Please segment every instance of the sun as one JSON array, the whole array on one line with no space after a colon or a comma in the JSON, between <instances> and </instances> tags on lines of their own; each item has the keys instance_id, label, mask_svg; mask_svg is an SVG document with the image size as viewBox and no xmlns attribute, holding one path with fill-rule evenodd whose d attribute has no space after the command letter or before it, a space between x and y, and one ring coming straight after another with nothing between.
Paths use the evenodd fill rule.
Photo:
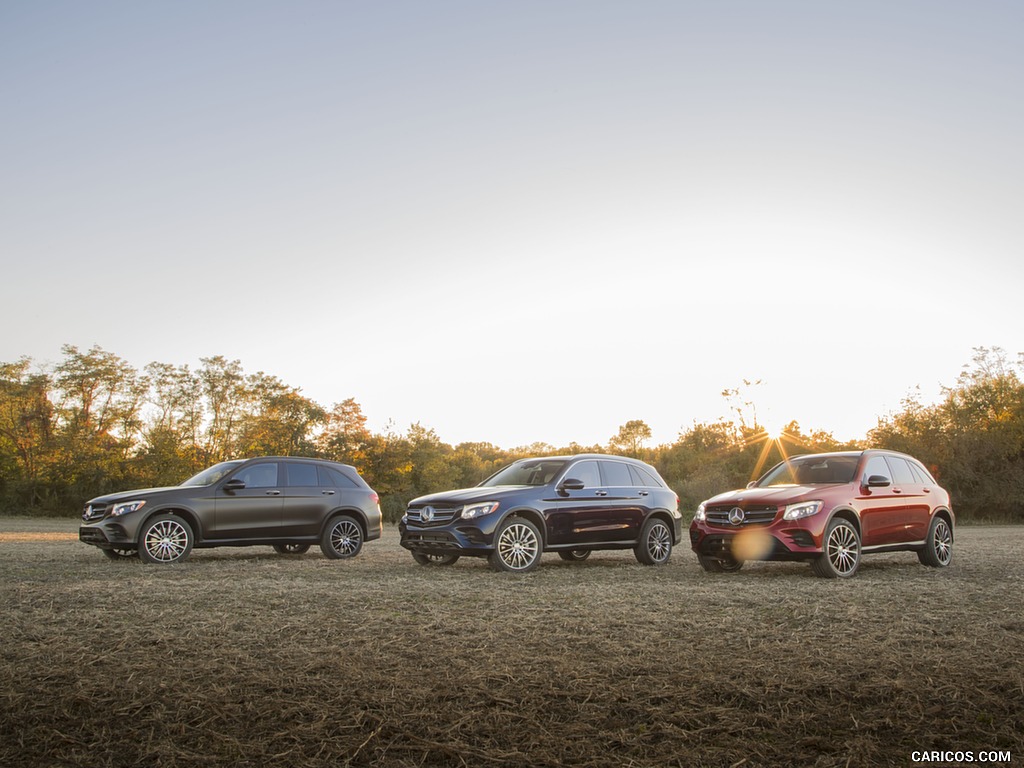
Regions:
<instances>
[{"instance_id":1,"label":"sun","mask_svg":"<svg viewBox=\"0 0 1024 768\"><path fill-rule=\"evenodd\" d=\"M751 480L757 479L765 469L773 448L777 448L779 453L784 461L788 461L790 455L785 444L800 445L800 440L796 435L792 435L787 431L787 427L780 422L774 420L769 417L758 420L757 426L758 430L746 443L751 444L761 443L761 450L753 472L751 476Z\"/></svg>"}]
</instances>

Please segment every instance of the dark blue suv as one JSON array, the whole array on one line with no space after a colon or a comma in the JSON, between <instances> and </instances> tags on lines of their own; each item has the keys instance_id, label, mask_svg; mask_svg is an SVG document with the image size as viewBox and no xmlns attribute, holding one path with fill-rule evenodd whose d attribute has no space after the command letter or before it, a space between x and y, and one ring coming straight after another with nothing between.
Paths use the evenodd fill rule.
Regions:
<instances>
[{"instance_id":1,"label":"dark blue suv","mask_svg":"<svg viewBox=\"0 0 1024 768\"><path fill-rule=\"evenodd\" d=\"M652 467L636 459L600 454L522 459L501 470L475 487L427 495L412 500L400 524L401 543L421 565L451 565L462 556L488 557L495 570L524 573L536 567L544 551L557 552L564 561L585 560L593 550L633 549L638 562L650 565L667 563L674 545L680 542L682 530L677 496Z\"/></svg>"}]
</instances>

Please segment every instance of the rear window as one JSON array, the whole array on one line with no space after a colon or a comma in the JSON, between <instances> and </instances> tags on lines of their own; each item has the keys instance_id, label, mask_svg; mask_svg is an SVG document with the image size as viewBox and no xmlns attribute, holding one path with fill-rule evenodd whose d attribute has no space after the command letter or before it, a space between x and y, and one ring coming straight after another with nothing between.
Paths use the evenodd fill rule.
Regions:
<instances>
[{"instance_id":1,"label":"rear window","mask_svg":"<svg viewBox=\"0 0 1024 768\"><path fill-rule=\"evenodd\" d=\"M629 467L634 486L647 487L663 487L663 484L649 472L643 468L630 465Z\"/></svg>"},{"instance_id":2,"label":"rear window","mask_svg":"<svg viewBox=\"0 0 1024 768\"><path fill-rule=\"evenodd\" d=\"M319 474L319 485L322 487L333 487L338 488L359 487L357 483L341 471L332 467L321 465L317 465L317 470Z\"/></svg>"}]
</instances>

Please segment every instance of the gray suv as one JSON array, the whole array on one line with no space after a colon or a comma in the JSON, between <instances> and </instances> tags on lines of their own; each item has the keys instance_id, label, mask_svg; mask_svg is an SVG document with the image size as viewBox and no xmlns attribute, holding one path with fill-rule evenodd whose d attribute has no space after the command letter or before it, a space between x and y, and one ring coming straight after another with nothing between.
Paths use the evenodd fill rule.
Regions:
<instances>
[{"instance_id":1,"label":"gray suv","mask_svg":"<svg viewBox=\"0 0 1024 768\"><path fill-rule=\"evenodd\" d=\"M288 457L266 457L222 462L203 471L178 486L121 492L98 497L86 502L78 535L81 542L99 547L111 560L138 556L143 562L166 564L184 561L195 547L271 545L280 554L301 554L317 543L326 557L336 559L353 557L360 552L363 542L381 538L382 522L378 496L351 466L327 461Z\"/></svg>"}]
</instances>

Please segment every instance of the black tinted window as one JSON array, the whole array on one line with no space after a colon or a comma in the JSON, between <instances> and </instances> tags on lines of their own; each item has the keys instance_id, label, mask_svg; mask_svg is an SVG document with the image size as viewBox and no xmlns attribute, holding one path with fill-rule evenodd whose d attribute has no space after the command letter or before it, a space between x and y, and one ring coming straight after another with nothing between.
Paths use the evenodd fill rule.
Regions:
<instances>
[{"instance_id":1,"label":"black tinted window","mask_svg":"<svg viewBox=\"0 0 1024 768\"><path fill-rule=\"evenodd\" d=\"M603 477L604 485L612 487L631 486L633 485L628 465L620 462L610 461L601 461L600 464L601 473Z\"/></svg>"},{"instance_id":2,"label":"black tinted window","mask_svg":"<svg viewBox=\"0 0 1024 768\"><path fill-rule=\"evenodd\" d=\"M244 482L246 488L270 488L278 486L278 464L275 462L250 465L244 468L235 475L233 479L239 479Z\"/></svg>"},{"instance_id":3,"label":"black tinted window","mask_svg":"<svg viewBox=\"0 0 1024 768\"><path fill-rule=\"evenodd\" d=\"M317 466L313 464L297 463L286 463L287 484L292 487L303 486L318 486L318 481Z\"/></svg>"},{"instance_id":4,"label":"black tinted window","mask_svg":"<svg viewBox=\"0 0 1024 768\"><path fill-rule=\"evenodd\" d=\"M647 487L662 487L662 484L644 469L630 465L629 468L634 486Z\"/></svg>"},{"instance_id":5,"label":"black tinted window","mask_svg":"<svg viewBox=\"0 0 1024 768\"><path fill-rule=\"evenodd\" d=\"M891 468L893 473L893 479L896 484L913 484L916 482L908 464L904 459L898 457L886 456L886 461Z\"/></svg>"},{"instance_id":6,"label":"black tinted window","mask_svg":"<svg viewBox=\"0 0 1024 768\"><path fill-rule=\"evenodd\" d=\"M341 471L332 467L320 465L318 467L320 486L341 488L354 487L358 487L357 483L351 479Z\"/></svg>"},{"instance_id":7,"label":"black tinted window","mask_svg":"<svg viewBox=\"0 0 1024 768\"><path fill-rule=\"evenodd\" d=\"M576 479L582 481L586 488L602 487L597 461L583 461L571 466L567 471L565 475L566 479Z\"/></svg>"}]
</instances>

